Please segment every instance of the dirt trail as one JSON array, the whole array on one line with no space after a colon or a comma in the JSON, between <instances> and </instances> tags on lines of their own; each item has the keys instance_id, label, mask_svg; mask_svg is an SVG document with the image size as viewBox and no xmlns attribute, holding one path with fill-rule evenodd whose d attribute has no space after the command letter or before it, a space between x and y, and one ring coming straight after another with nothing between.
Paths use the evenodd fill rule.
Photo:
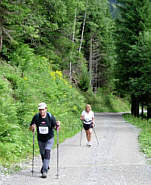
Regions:
<instances>
[{"instance_id":1,"label":"dirt trail","mask_svg":"<svg viewBox=\"0 0 151 185\"><path fill-rule=\"evenodd\" d=\"M100 143L98 147L96 141L94 134L93 137L93 146L90 148L86 147L85 137L83 132L82 146L80 148L80 133L73 137L67 140L60 145L60 178L56 180L56 150L53 150L52 155L51 167L49 171L48 178L44 179L40 178L40 166L41 168L40 158L36 158L36 165L35 170L34 177L31 176L31 166L25 170L23 170L17 174L9 176L0 181L0 185L151 185L151 169L146 163L145 158L143 154L139 152L139 147L137 139L139 130L133 126L125 122L122 118L121 114L107 113L98 113L95 115L97 127L96 130Z\"/></svg>"}]
</instances>

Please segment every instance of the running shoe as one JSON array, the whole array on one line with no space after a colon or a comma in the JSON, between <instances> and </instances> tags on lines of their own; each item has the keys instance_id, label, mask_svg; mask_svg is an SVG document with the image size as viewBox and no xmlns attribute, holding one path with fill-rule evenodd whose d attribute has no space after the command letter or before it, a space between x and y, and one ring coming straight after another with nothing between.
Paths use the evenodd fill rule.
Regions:
<instances>
[{"instance_id":1,"label":"running shoe","mask_svg":"<svg viewBox=\"0 0 151 185\"><path fill-rule=\"evenodd\" d=\"M42 178L47 178L47 173L45 172L42 173Z\"/></svg>"}]
</instances>

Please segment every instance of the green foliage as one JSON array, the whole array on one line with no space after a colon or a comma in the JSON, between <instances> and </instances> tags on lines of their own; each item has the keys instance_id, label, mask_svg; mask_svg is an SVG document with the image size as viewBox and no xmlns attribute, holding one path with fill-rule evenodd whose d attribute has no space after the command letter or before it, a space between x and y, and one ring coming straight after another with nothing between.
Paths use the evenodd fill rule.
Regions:
<instances>
[{"instance_id":1,"label":"green foliage","mask_svg":"<svg viewBox=\"0 0 151 185\"><path fill-rule=\"evenodd\" d=\"M121 96L131 96L131 113L136 116L139 116L139 104L146 104L149 108L151 100L150 98L151 92L149 88L151 84L150 81L150 76L149 72L151 64L150 45L150 39L149 35L151 27L150 17L151 15L151 2L148 0L127 0L123 2L122 0L118 0L118 7L120 15L116 19L115 39L117 58L117 63L115 67L115 72L117 80L116 81L116 86ZM148 110L148 118L150 116Z\"/></svg>"},{"instance_id":2,"label":"green foliage","mask_svg":"<svg viewBox=\"0 0 151 185\"><path fill-rule=\"evenodd\" d=\"M114 62L114 46L112 37L113 21L109 14L109 6L107 0L99 1L89 1L87 8L84 0L77 1L75 0L60 0L56 1L54 0L42 2L41 0L27 0L14 2L6 0L1 1L4 11L1 12L1 16L3 19L3 25L7 27L8 32L13 39L12 43L8 42L10 39L3 38L3 48L1 54L2 57L15 61L23 70L30 65L31 58L30 53L33 49L35 53L39 55L44 56L51 62L51 66L53 70L64 70L69 71L69 63L75 64L81 67L81 62L79 62L80 55L77 51L79 47L80 43L81 33L81 29L83 25L83 17L85 9L87 9L86 29L85 27L83 46L87 49L83 49L84 56L88 59L89 46L89 42L91 35L94 35L98 41L99 45L99 53L101 56L101 60L99 60L99 70L100 68L99 77L101 82L100 86L107 86L107 85L111 78L110 77L112 74L112 65ZM75 11L76 13L75 38L73 44L72 39L74 30L73 25L75 17ZM29 54L22 60L20 57L20 53L25 50L25 56L29 51ZM11 14L7 13L11 11Z\"/></svg>"},{"instance_id":3,"label":"green foliage","mask_svg":"<svg viewBox=\"0 0 151 185\"><path fill-rule=\"evenodd\" d=\"M84 48L83 48L86 59L89 60L90 58L90 39L92 39L92 49L93 51L92 56L92 60L95 66L96 64L97 66L96 72L93 68L95 74L96 73L98 74L97 75L99 87L106 87L110 85L112 83L113 79L113 66L115 62L115 49L113 37L114 23L114 22L110 15L108 1L106 0L101 1L93 0L95 1L90 0L88 4L87 12L87 16L85 28L84 43Z\"/></svg>"},{"instance_id":4,"label":"green foliage","mask_svg":"<svg viewBox=\"0 0 151 185\"><path fill-rule=\"evenodd\" d=\"M81 71L79 75L79 80L78 87L81 89L79 90L86 91L90 88L90 75L88 71L87 70L86 66L84 65L82 66L81 67Z\"/></svg>"},{"instance_id":5,"label":"green foliage","mask_svg":"<svg viewBox=\"0 0 151 185\"><path fill-rule=\"evenodd\" d=\"M147 47L148 46L147 41L144 42L142 35L146 35L145 32L150 30L151 26L149 19L151 15L150 13L151 3L147 0L137 0L129 1L131 0L122 1L118 0L119 4L118 5L120 13L120 17L116 18L116 29L115 33L116 41L117 63L116 68L116 72L118 80L117 87L123 95L128 93L137 97L145 93L145 89L140 86L140 83L146 85L146 79L142 76L146 75L147 71L144 67L142 70L142 66L146 66L146 61L148 64L151 59ZM142 82L142 77L144 79Z\"/></svg>"},{"instance_id":6,"label":"green foliage","mask_svg":"<svg viewBox=\"0 0 151 185\"><path fill-rule=\"evenodd\" d=\"M137 118L130 115L130 114L127 114L123 115L123 116L125 120L141 129L139 136L139 141L142 152L143 152L148 156L146 157L151 157L151 133L150 135L151 131L151 120L142 120L141 118Z\"/></svg>"},{"instance_id":7,"label":"green foliage","mask_svg":"<svg viewBox=\"0 0 151 185\"><path fill-rule=\"evenodd\" d=\"M0 163L7 165L20 159L31 153L32 136L28 130L29 124L31 120L33 115L38 111L37 108L38 103L44 101L48 104L48 110L62 123L60 136L62 141L67 137L71 136L77 132L80 128L80 123L79 119L81 111L84 106L84 98L67 80L63 78L61 71L50 71L50 64L46 57L39 56L34 54L32 49L30 49L27 45L23 45L10 55L10 59L9 63L13 65L12 66L3 62L0 65L0 93L1 97L0 104L1 102L0 117L1 124L0 129L0 146L5 142L5 146L1 147L0 158ZM29 65L26 65L27 61ZM72 130L71 127L71 122L72 124ZM28 141L25 143L24 141Z\"/></svg>"},{"instance_id":8,"label":"green foliage","mask_svg":"<svg viewBox=\"0 0 151 185\"><path fill-rule=\"evenodd\" d=\"M110 93L110 92L103 89L100 89L96 94L92 94L94 93L90 90L84 94L86 98L87 102L88 103L92 105L93 111L98 112L126 112L130 110L130 108L128 100L125 100L117 97Z\"/></svg>"}]
</instances>

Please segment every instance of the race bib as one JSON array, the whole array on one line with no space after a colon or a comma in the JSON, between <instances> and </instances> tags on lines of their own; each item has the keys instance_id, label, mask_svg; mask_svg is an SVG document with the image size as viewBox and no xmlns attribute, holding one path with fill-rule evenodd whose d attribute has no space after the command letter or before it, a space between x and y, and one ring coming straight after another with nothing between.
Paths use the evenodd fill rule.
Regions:
<instances>
[{"instance_id":1,"label":"race bib","mask_svg":"<svg viewBox=\"0 0 151 185\"><path fill-rule=\"evenodd\" d=\"M48 127L46 127L40 126L39 129L39 133L42 134L48 134L49 132Z\"/></svg>"}]
</instances>

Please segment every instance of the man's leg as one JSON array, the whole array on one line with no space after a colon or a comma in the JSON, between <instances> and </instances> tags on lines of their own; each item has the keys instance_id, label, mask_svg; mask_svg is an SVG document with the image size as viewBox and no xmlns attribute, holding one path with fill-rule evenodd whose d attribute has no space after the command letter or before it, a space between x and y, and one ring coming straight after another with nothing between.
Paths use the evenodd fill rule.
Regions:
<instances>
[{"instance_id":1,"label":"man's leg","mask_svg":"<svg viewBox=\"0 0 151 185\"><path fill-rule=\"evenodd\" d=\"M45 153L41 154L42 163L44 160L44 154Z\"/></svg>"},{"instance_id":2,"label":"man's leg","mask_svg":"<svg viewBox=\"0 0 151 185\"><path fill-rule=\"evenodd\" d=\"M48 140L45 145L44 162L43 160L43 170L41 171L46 172L48 171L48 169L50 161L50 155L52 147L54 143L54 138L52 138Z\"/></svg>"},{"instance_id":3,"label":"man's leg","mask_svg":"<svg viewBox=\"0 0 151 185\"><path fill-rule=\"evenodd\" d=\"M42 161L42 165L41 172L42 174L43 164L44 160L45 148L45 143L40 141L38 141L39 148L41 156Z\"/></svg>"}]
</instances>

